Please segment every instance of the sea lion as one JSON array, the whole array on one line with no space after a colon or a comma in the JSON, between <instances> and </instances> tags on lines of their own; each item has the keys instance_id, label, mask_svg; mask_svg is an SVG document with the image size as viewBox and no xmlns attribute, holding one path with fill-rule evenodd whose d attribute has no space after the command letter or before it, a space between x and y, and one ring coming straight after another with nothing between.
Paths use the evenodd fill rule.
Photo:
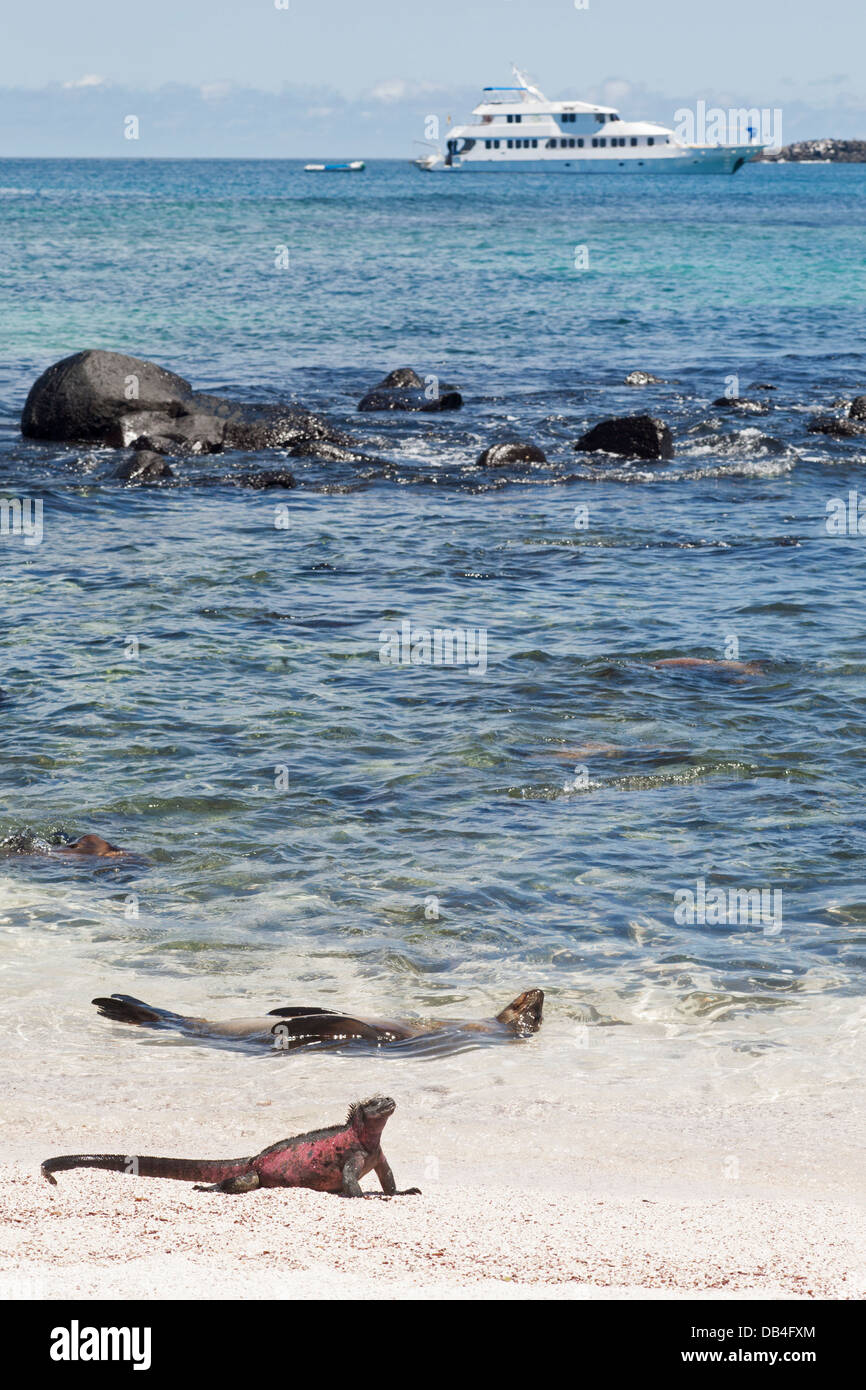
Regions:
<instances>
[{"instance_id":1,"label":"sea lion","mask_svg":"<svg viewBox=\"0 0 866 1390\"><path fill-rule=\"evenodd\" d=\"M677 657L657 660L651 664L657 668L699 668L715 670L726 673L753 675L760 675L764 673L760 664L730 660L721 660L691 657Z\"/></svg>"},{"instance_id":2,"label":"sea lion","mask_svg":"<svg viewBox=\"0 0 866 1390\"><path fill-rule=\"evenodd\" d=\"M522 993L494 1018L476 1021L435 1020L431 1021L399 1020L394 1021L362 1019L317 1006L289 1006L277 1008L260 1017L214 1021L180 1014L151 1006L133 997L117 994L92 1000L101 1015L115 1021L179 1031L187 1036L218 1041L243 1041L266 1046L277 1051L291 1051L305 1046L364 1042L377 1046L399 1042L451 1035L456 1043L478 1036L506 1041L529 1036L539 1030L542 1020L544 994L541 990L533 989Z\"/></svg>"},{"instance_id":3,"label":"sea lion","mask_svg":"<svg viewBox=\"0 0 866 1390\"><path fill-rule=\"evenodd\" d=\"M72 854L84 856L114 857L126 854L126 850L111 844L96 834L86 834L79 837L76 841L50 847L50 852Z\"/></svg>"},{"instance_id":4,"label":"sea lion","mask_svg":"<svg viewBox=\"0 0 866 1390\"><path fill-rule=\"evenodd\" d=\"M7 836L0 844L0 853L21 856L72 856L84 858L123 857L141 857L110 843L98 835L90 833L81 836L76 840L69 842L52 843L38 834L26 829Z\"/></svg>"}]
</instances>

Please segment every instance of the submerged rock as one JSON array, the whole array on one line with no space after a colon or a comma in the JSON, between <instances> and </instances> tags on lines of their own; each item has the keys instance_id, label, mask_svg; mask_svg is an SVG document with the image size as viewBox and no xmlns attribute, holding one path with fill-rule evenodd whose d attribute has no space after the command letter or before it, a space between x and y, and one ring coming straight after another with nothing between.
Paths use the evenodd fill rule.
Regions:
<instances>
[{"instance_id":1,"label":"submerged rock","mask_svg":"<svg viewBox=\"0 0 866 1390\"><path fill-rule=\"evenodd\" d=\"M841 437L859 437L866 434L866 419L862 423L855 419L826 416L820 416L812 419L807 428L809 433L818 433Z\"/></svg>"},{"instance_id":2,"label":"submerged rock","mask_svg":"<svg viewBox=\"0 0 866 1390\"><path fill-rule=\"evenodd\" d=\"M133 452L132 456L119 466L114 475L116 479L133 482L149 482L173 477L174 473L166 459L156 452L142 449Z\"/></svg>"},{"instance_id":3,"label":"submerged rock","mask_svg":"<svg viewBox=\"0 0 866 1390\"><path fill-rule=\"evenodd\" d=\"M21 418L22 433L27 437L75 442L97 442L125 448L140 438L160 453L210 453L226 448L257 449L323 441L345 446L353 442L323 418L296 406L248 404L194 391L188 381L146 360L100 350L85 350L51 366L36 381L29 392Z\"/></svg>"},{"instance_id":4,"label":"submerged rock","mask_svg":"<svg viewBox=\"0 0 866 1390\"><path fill-rule=\"evenodd\" d=\"M663 380L652 374L641 370L634 370L627 375L625 379L625 384L632 386L641 386L651 384L663 384Z\"/></svg>"},{"instance_id":5,"label":"submerged rock","mask_svg":"<svg viewBox=\"0 0 866 1390\"><path fill-rule=\"evenodd\" d=\"M600 451L645 459L669 459L673 457L673 440L670 429L664 422L648 415L637 415L629 417L618 417L602 421L580 437L573 446L575 450L590 451Z\"/></svg>"},{"instance_id":6,"label":"submerged rock","mask_svg":"<svg viewBox=\"0 0 866 1390\"><path fill-rule=\"evenodd\" d=\"M715 408L737 410L743 413L764 414L768 413L768 407L766 403L739 397L727 397L723 396L715 399L712 403Z\"/></svg>"},{"instance_id":7,"label":"submerged rock","mask_svg":"<svg viewBox=\"0 0 866 1390\"><path fill-rule=\"evenodd\" d=\"M375 389L400 389L423 390L425 386L424 379L413 369L404 367L396 369L385 376Z\"/></svg>"},{"instance_id":8,"label":"submerged rock","mask_svg":"<svg viewBox=\"0 0 866 1390\"><path fill-rule=\"evenodd\" d=\"M383 411L392 410L424 412L460 409L463 402L460 392L454 387L440 381L434 373L423 378L411 368L400 368L390 373L366 393L358 405L358 411Z\"/></svg>"},{"instance_id":9,"label":"submerged rock","mask_svg":"<svg viewBox=\"0 0 866 1390\"><path fill-rule=\"evenodd\" d=\"M859 395L852 400L849 410L849 418L855 420L866 420L866 395Z\"/></svg>"},{"instance_id":10,"label":"submerged rock","mask_svg":"<svg viewBox=\"0 0 866 1390\"><path fill-rule=\"evenodd\" d=\"M261 490L272 488L293 488L297 485L294 476L286 470L264 470L238 476L236 481L239 485Z\"/></svg>"},{"instance_id":11,"label":"submerged rock","mask_svg":"<svg viewBox=\"0 0 866 1390\"><path fill-rule=\"evenodd\" d=\"M515 441L495 444L484 450L477 460L478 465L484 467L498 467L507 466L515 463L534 462L543 463L547 461L545 453L538 447L529 443Z\"/></svg>"}]
</instances>

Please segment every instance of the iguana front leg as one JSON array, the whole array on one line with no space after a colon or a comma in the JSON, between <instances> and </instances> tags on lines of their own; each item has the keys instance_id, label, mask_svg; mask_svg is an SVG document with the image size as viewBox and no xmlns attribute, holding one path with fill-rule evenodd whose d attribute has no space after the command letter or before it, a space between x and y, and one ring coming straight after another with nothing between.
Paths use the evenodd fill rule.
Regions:
<instances>
[{"instance_id":1,"label":"iguana front leg","mask_svg":"<svg viewBox=\"0 0 866 1390\"><path fill-rule=\"evenodd\" d=\"M226 1179L219 1183L212 1185L195 1185L194 1190L204 1192L219 1192L231 1194L243 1194L257 1189L260 1185L259 1175L254 1171Z\"/></svg>"},{"instance_id":2,"label":"iguana front leg","mask_svg":"<svg viewBox=\"0 0 866 1390\"><path fill-rule=\"evenodd\" d=\"M420 1195L420 1189L414 1188L399 1191L396 1187L396 1182L389 1164L381 1150L379 1159L375 1166L375 1171L382 1188L382 1194L365 1194L371 1196L382 1196L389 1197L397 1195Z\"/></svg>"},{"instance_id":3,"label":"iguana front leg","mask_svg":"<svg viewBox=\"0 0 866 1390\"><path fill-rule=\"evenodd\" d=\"M361 1198L365 1195L360 1186L359 1180L363 1172L366 1156L361 1152L356 1152L349 1157L344 1165L342 1173L342 1184L341 1196L349 1198Z\"/></svg>"}]
</instances>

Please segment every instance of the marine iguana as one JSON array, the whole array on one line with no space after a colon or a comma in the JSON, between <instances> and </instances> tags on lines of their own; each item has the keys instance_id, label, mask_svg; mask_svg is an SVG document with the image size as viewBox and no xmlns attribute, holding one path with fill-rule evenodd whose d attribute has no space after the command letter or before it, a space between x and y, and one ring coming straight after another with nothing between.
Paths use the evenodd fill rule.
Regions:
<instances>
[{"instance_id":1,"label":"marine iguana","mask_svg":"<svg viewBox=\"0 0 866 1390\"><path fill-rule=\"evenodd\" d=\"M178 1030L189 1036L224 1041L245 1041L268 1046L276 1050L291 1050L312 1045L367 1042L375 1046L419 1039L439 1038L460 1047L477 1035L490 1040L512 1040L534 1034L541 1026L544 996L541 990L534 989L523 992L493 1019L474 1021L439 1020L424 1022L405 1020L391 1021L362 1019L320 1007L294 1006L273 1009L262 1017L213 1021L159 1009L133 997L119 994L92 1000L102 1016L116 1021Z\"/></svg>"},{"instance_id":2,"label":"marine iguana","mask_svg":"<svg viewBox=\"0 0 866 1390\"><path fill-rule=\"evenodd\" d=\"M198 1160L114 1154L72 1154L46 1159L41 1165L42 1176L55 1186L54 1172L80 1167L90 1167L137 1176L167 1178L196 1183L196 1191L242 1194L263 1187L304 1187L348 1197L366 1197L414 1195L421 1193L417 1187L398 1191L393 1174L381 1148L381 1134L397 1103L389 1097L376 1096L349 1106L346 1123L284 1139L253 1156L230 1160ZM382 1188L382 1194L363 1192L359 1180L374 1169Z\"/></svg>"}]
</instances>

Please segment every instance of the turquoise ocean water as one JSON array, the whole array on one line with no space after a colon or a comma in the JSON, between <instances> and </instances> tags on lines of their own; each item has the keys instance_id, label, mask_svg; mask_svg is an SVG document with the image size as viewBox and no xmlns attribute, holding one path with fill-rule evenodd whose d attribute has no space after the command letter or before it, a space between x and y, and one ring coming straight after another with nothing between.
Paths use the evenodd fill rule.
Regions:
<instances>
[{"instance_id":1,"label":"turquoise ocean water","mask_svg":"<svg viewBox=\"0 0 866 1390\"><path fill-rule=\"evenodd\" d=\"M42 499L45 531L38 547L2 536L0 921L7 992L49 1011L56 990L81 1011L106 987L206 1010L207 1001L363 1003L385 1015L487 1013L530 984L548 991L548 1018L582 1023L594 1009L647 1037L667 1031L723 1048L796 1047L821 1018L841 1047L866 967L866 884L863 819L866 536L827 534L827 502L863 488L866 442L807 433L809 418L866 391L866 168L754 166L729 179L437 178L385 161L354 177L306 176L295 162L3 161L0 167L3 350L0 365L0 495ZM262 400L295 399L343 424L380 466L290 459L299 487L281 495L235 488L230 474L267 460L234 454L181 467L184 485L133 490L111 481L112 451L22 441L17 422L30 383L56 358L97 345L155 359L206 389ZM666 465L601 467L571 448L598 418L644 409L673 429L677 456ZM487 671L382 664L380 633L402 623L486 631ZM385 372L407 364L460 387L465 408L443 415L357 415L356 401ZM782 923L677 921L677 894L698 885L781 893ZM142 853L141 864L73 864L21 851L91 830ZM474 466L485 445L514 436L541 444L549 465L497 471ZM654 667L660 657L732 655L760 668L745 674ZM732 380L766 409L753 415L714 407ZM666 379L645 389L622 384L634 367Z\"/></svg>"}]
</instances>

